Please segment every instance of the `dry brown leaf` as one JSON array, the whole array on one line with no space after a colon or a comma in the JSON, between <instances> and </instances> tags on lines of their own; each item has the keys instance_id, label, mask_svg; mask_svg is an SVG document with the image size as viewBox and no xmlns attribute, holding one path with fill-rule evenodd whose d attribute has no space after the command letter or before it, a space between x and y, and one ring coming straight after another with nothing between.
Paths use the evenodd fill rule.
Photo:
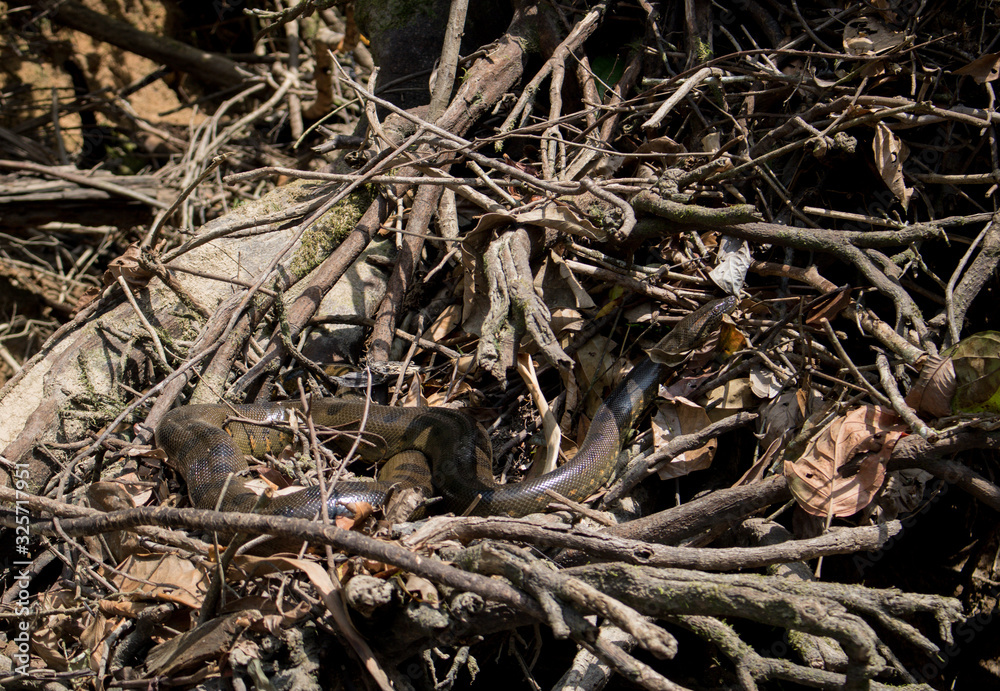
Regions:
<instances>
[{"instance_id":1,"label":"dry brown leaf","mask_svg":"<svg viewBox=\"0 0 1000 691\"><path fill-rule=\"evenodd\" d=\"M181 671L228 655L234 644L243 631L262 616L260 612L252 610L243 611L218 617L166 641L151 649L146 659L145 669L152 676L174 676Z\"/></svg>"},{"instance_id":2,"label":"dry brown leaf","mask_svg":"<svg viewBox=\"0 0 1000 691\"><path fill-rule=\"evenodd\" d=\"M426 395L426 406L431 407L448 407L452 405L454 400L474 396L476 392L472 385L465 380L455 381L453 386L430 393ZM462 361L460 360L459 373L462 373L461 365Z\"/></svg>"},{"instance_id":3,"label":"dry brown leaf","mask_svg":"<svg viewBox=\"0 0 1000 691\"><path fill-rule=\"evenodd\" d=\"M775 460L784 450L784 445L781 439L773 439L771 443L753 464L733 485L733 487L750 485L763 479L767 470Z\"/></svg>"},{"instance_id":4,"label":"dry brown leaf","mask_svg":"<svg viewBox=\"0 0 1000 691\"><path fill-rule=\"evenodd\" d=\"M851 55L859 56L880 54L891 50L899 46L904 42L906 37L903 32L890 30L876 18L872 16L864 16L852 20L846 24L843 33L843 44L846 52Z\"/></svg>"},{"instance_id":5,"label":"dry brown leaf","mask_svg":"<svg viewBox=\"0 0 1000 691\"><path fill-rule=\"evenodd\" d=\"M204 572L190 561L171 554L130 555L119 568L120 573L112 577L112 582L118 587L120 592L129 593L146 598L175 602L194 609L200 607L209 582Z\"/></svg>"},{"instance_id":6,"label":"dry brown leaf","mask_svg":"<svg viewBox=\"0 0 1000 691\"><path fill-rule=\"evenodd\" d=\"M895 414L875 406L861 406L834 420L816 434L808 443L801 457L794 461L785 461L784 470L791 492L800 506L809 514L820 517L831 515L840 517L852 515L867 506L884 482L885 474L884 463L888 458L896 441L903 435L905 428ZM842 476L841 471L848 462L858 471L849 477Z\"/></svg>"},{"instance_id":7,"label":"dry brown leaf","mask_svg":"<svg viewBox=\"0 0 1000 691\"><path fill-rule=\"evenodd\" d=\"M918 512L925 501L927 484L934 481L934 476L927 472L920 469L912 468L890 473L886 482L885 488L878 498L879 520L895 520L899 515Z\"/></svg>"},{"instance_id":8,"label":"dry brown leaf","mask_svg":"<svg viewBox=\"0 0 1000 691\"><path fill-rule=\"evenodd\" d=\"M559 454L561 438L561 431L554 413L549 406L537 377L532 358L526 353L522 352L517 354L517 370L530 393L538 413L542 421L542 427L546 442L543 448L536 448L535 460L532 465L532 474L544 474L555 470Z\"/></svg>"},{"instance_id":9,"label":"dry brown leaf","mask_svg":"<svg viewBox=\"0 0 1000 691\"><path fill-rule=\"evenodd\" d=\"M581 312L572 308L560 308L552 310L551 319L550 323L553 329L561 337L561 343L565 345L568 341L562 340L566 338L567 334L571 337L580 331L586 325L587 321Z\"/></svg>"},{"instance_id":10,"label":"dry brown leaf","mask_svg":"<svg viewBox=\"0 0 1000 691\"><path fill-rule=\"evenodd\" d=\"M98 612L96 616L92 616L89 622L79 637L82 648L89 651L89 661L92 670L100 670L107 648L102 644L114 628L109 621L102 613Z\"/></svg>"},{"instance_id":11,"label":"dry brown leaf","mask_svg":"<svg viewBox=\"0 0 1000 691\"><path fill-rule=\"evenodd\" d=\"M135 508L138 504L133 499L123 484L111 481L99 481L90 484L87 488L87 496L90 506L106 512ZM147 491L143 493L148 495L152 493Z\"/></svg>"},{"instance_id":12,"label":"dry brown leaf","mask_svg":"<svg viewBox=\"0 0 1000 691\"><path fill-rule=\"evenodd\" d=\"M107 512L134 508L145 503L153 494L147 483L140 482L136 473L130 473L113 481L100 481L92 483L87 488L87 496L90 506ZM117 563L123 561L128 555L148 551L140 543L136 534L131 531L113 531L104 535L104 542L91 545L92 549L104 551L104 544L110 549L110 557ZM130 494L129 489L135 492Z\"/></svg>"},{"instance_id":13,"label":"dry brown leaf","mask_svg":"<svg viewBox=\"0 0 1000 691\"><path fill-rule=\"evenodd\" d=\"M85 627L90 623L92 614L86 613L82 615L57 613L47 615L32 624L30 642L32 652L43 660L47 666L58 671L65 671L68 666L67 656L73 656L78 652L76 648L67 649L66 641L78 641ZM77 594L69 590L59 590L39 594L38 609L47 612L75 607L79 605Z\"/></svg>"},{"instance_id":14,"label":"dry brown leaf","mask_svg":"<svg viewBox=\"0 0 1000 691\"><path fill-rule=\"evenodd\" d=\"M918 379L906 396L905 402L919 412L923 412L935 417L941 417L950 415L952 411L951 402L957 388L957 384L954 364L950 357L934 356L927 359L922 368Z\"/></svg>"},{"instance_id":15,"label":"dry brown leaf","mask_svg":"<svg viewBox=\"0 0 1000 691\"><path fill-rule=\"evenodd\" d=\"M346 507L353 517L341 514L334 517L334 522L337 527L343 530L352 530L357 525L364 524L367 520L374 512L374 508L369 502L352 502L346 504Z\"/></svg>"},{"instance_id":16,"label":"dry brown leaf","mask_svg":"<svg viewBox=\"0 0 1000 691\"><path fill-rule=\"evenodd\" d=\"M594 226L588 219L574 209L559 202L552 202L522 213L509 213L491 212L482 215L470 235L480 233L502 225L531 225L553 229L601 242L606 242L610 238L607 232Z\"/></svg>"},{"instance_id":17,"label":"dry brown leaf","mask_svg":"<svg viewBox=\"0 0 1000 691\"><path fill-rule=\"evenodd\" d=\"M639 154L648 153L671 154L682 153L686 152L685 147L681 144L666 136L660 136L642 143L635 152Z\"/></svg>"},{"instance_id":18,"label":"dry brown leaf","mask_svg":"<svg viewBox=\"0 0 1000 691\"><path fill-rule=\"evenodd\" d=\"M99 611L108 618L124 618L133 619L137 617L144 611L150 607L155 606L155 603L104 599L97 602L97 606Z\"/></svg>"},{"instance_id":19,"label":"dry brown leaf","mask_svg":"<svg viewBox=\"0 0 1000 691\"><path fill-rule=\"evenodd\" d=\"M704 408L682 398L678 398L671 402L660 402L654 415L652 421L655 448L659 448L676 436L696 433L711 423ZM661 480L665 480L683 476L695 471L708 468L711 464L717 449L717 439L711 439L703 446L680 454L669 461L657 467L657 472Z\"/></svg>"},{"instance_id":20,"label":"dry brown leaf","mask_svg":"<svg viewBox=\"0 0 1000 691\"><path fill-rule=\"evenodd\" d=\"M906 187L903 175L903 163L908 156L908 147L896 137L885 123L879 122L876 126L873 148L876 166L883 180L899 201L905 212L913 193L913 189Z\"/></svg>"},{"instance_id":21,"label":"dry brown leaf","mask_svg":"<svg viewBox=\"0 0 1000 691\"><path fill-rule=\"evenodd\" d=\"M137 286L145 285L154 274L140 266L141 251L137 243L132 243L121 256L115 258L110 261L103 277L106 286L116 282L119 276L123 277L130 285Z\"/></svg>"},{"instance_id":22,"label":"dry brown leaf","mask_svg":"<svg viewBox=\"0 0 1000 691\"><path fill-rule=\"evenodd\" d=\"M262 630L278 635L282 629L294 626L310 615L311 607L308 603L303 601L299 602L293 607L284 606L280 609L274 598L264 595L255 595L229 600L219 609L219 614L224 614L246 610L258 610L262 615L260 621L255 623L253 629ZM284 570L292 570L290 566Z\"/></svg>"},{"instance_id":23,"label":"dry brown leaf","mask_svg":"<svg viewBox=\"0 0 1000 691\"><path fill-rule=\"evenodd\" d=\"M705 407L708 411L708 416L712 422L724 419L745 410L752 409L756 404L749 377L729 380L724 384L709 391L706 397Z\"/></svg>"},{"instance_id":24,"label":"dry brown leaf","mask_svg":"<svg viewBox=\"0 0 1000 691\"><path fill-rule=\"evenodd\" d=\"M436 587L431 581L423 577L408 573L400 578L402 589L416 601L434 607L438 607L440 602L440 596Z\"/></svg>"},{"instance_id":25,"label":"dry brown leaf","mask_svg":"<svg viewBox=\"0 0 1000 691\"><path fill-rule=\"evenodd\" d=\"M748 347L748 343L746 337L732 321L730 317L725 317L721 326L717 344L714 349L725 357L730 357L735 353Z\"/></svg>"},{"instance_id":26,"label":"dry brown leaf","mask_svg":"<svg viewBox=\"0 0 1000 691\"><path fill-rule=\"evenodd\" d=\"M424 339L435 343L443 343L446 337L456 329L461 322L462 316L462 309L460 305L453 304L445 307L435 321L425 332L423 336Z\"/></svg>"},{"instance_id":27,"label":"dry brown leaf","mask_svg":"<svg viewBox=\"0 0 1000 691\"><path fill-rule=\"evenodd\" d=\"M811 326L821 324L822 319L826 319L832 322L851 302L851 290L839 290L825 296L813 305L805 317L805 323Z\"/></svg>"},{"instance_id":28,"label":"dry brown leaf","mask_svg":"<svg viewBox=\"0 0 1000 691\"><path fill-rule=\"evenodd\" d=\"M1000 52L988 53L957 69L953 70L953 74L961 75L972 76L976 82L981 84L994 81L1000 76Z\"/></svg>"},{"instance_id":29,"label":"dry brown leaf","mask_svg":"<svg viewBox=\"0 0 1000 691\"><path fill-rule=\"evenodd\" d=\"M571 308L584 310L595 308L596 304L560 255L554 251L550 251L534 277L534 284L536 291L540 294L551 311L561 308Z\"/></svg>"},{"instance_id":30,"label":"dry brown leaf","mask_svg":"<svg viewBox=\"0 0 1000 691\"><path fill-rule=\"evenodd\" d=\"M787 444L799 430L802 423L812 411L818 408L823 402L822 394L815 390L798 389L786 391L769 401L760 409L759 432L757 436L765 450L754 464L733 486L747 485L763 477L764 473L784 452Z\"/></svg>"},{"instance_id":31,"label":"dry brown leaf","mask_svg":"<svg viewBox=\"0 0 1000 691\"><path fill-rule=\"evenodd\" d=\"M406 393L400 400L401 405L405 407L426 407L428 404L424 392L423 382L424 376L416 372L409 380Z\"/></svg>"},{"instance_id":32,"label":"dry brown leaf","mask_svg":"<svg viewBox=\"0 0 1000 691\"><path fill-rule=\"evenodd\" d=\"M149 482L144 481L135 473L128 473L116 478L112 481L101 481L93 483L88 488L88 498L93 506L106 511L120 510L145 505L152 497L153 492Z\"/></svg>"}]
</instances>

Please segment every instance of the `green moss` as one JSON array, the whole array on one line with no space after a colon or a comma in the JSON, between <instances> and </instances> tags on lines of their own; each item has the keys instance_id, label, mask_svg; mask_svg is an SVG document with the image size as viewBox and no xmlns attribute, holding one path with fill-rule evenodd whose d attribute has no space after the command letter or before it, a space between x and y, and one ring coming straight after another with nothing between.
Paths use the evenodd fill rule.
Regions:
<instances>
[{"instance_id":1,"label":"green moss","mask_svg":"<svg viewBox=\"0 0 1000 691\"><path fill-rule=\"evenodd\" d=\"M373 200L373 191L367 187L353 193L332 208L303 234L301 245L289 265L289 269L295 279L301 278L323 261L348 236Z\"/></svg>"}]
</instances>

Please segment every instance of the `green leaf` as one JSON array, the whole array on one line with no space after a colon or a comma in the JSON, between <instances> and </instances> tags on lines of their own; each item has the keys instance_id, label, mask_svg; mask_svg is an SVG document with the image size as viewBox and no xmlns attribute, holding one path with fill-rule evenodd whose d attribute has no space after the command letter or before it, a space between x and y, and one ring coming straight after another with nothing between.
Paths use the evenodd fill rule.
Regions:
<instances>
[{"instance_id":1,"label":"green leaf","mask_svg":"<svg viewBox=\"0 0 1000 691\"><path fill-rule=\"evenodd\" d=\"M985 412L1000 413L1000 331L983 331L968 337L943 353L951 357L954 363L957 386L952 402L953 411L959 413L972 413Z\"/></svg>"}]
</instances>

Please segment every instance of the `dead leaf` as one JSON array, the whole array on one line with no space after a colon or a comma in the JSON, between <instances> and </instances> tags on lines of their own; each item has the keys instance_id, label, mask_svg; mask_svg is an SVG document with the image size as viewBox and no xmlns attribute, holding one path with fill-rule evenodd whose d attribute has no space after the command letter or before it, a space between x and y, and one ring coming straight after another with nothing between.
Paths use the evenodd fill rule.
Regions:
<instances>
[{"instance_id":1,"label":"dead leaf","mask_svg":"<svg viewBox=\"0 0 1000 691\"><path fill-rule=\"evenodd\" d=\"M69 659L77 655L78 650L75 646L67 648L66 641L79 641L83 631L91 622L92 615L86 613L82 615L57 612L53 614L48 614L32 624L30 640L31 652L41 658L49 668L64 672L68 667ZM38 603L38 610L49 612L76 607L79 603L76 593L69 590L58 590L39 594Z\"/></svg>"},{"instance_id":2,"label":"dead leaf","mask_svg":"<svg viewBox=\"0 0 1000 691\"><path fill-rule=\"evenodd\" d=\"M90 665L92 670L100 670L107 650L105 646L101 645L113 627L109 625L109 620L99 611L96 616L91 617L89 623L80 635L79 640L83 648L90 652Z\"/></svg>"},{"instance_id":3,"label":"dead leaf","mask_svg":"<svg viewBox=\"0 0 1000 691\"><path fill-rule=\"evenodd\" d=\"M245 610L213 619L152 648L147 656L145 666L150 676L174 676L181 671L228 655L234 644L243 631L262 616L259 611Z\"/></svg>"},{"instance_id":4,"label":"dead leaf","mask_svg":"<svg viewBox=\"0 0 1000 691\"><path fill-rule=\"evenodd\" d=\"M517 357L517 370L530 393L542 422L542 427L546 440L544 448L536 448L537 454L531 469L533 474L544 474L555 470L559 454L561 436L561 432L554 413L549 406L537 377L532 358L526 353L521 352Z\"/></svg>"},{"instance_id":5,"label":"dead leaf","mask_svg":"<svg viewBox=\"0 0 1000 691\"><path fill-rule=\"evenodd\" d=\"M878 504L880 511L878 518L885 521L894 520L901 514L909 514L919 510L924 501L926 485L934 480L934 476L927 472L920 469L903 469L889 474L885 488L879 497Z\"/></svg>"},{"instance_id":6,"label":"dead leaf","mask_svg":"<svg viewBox=\"0 0 1000 691\"><path fill-rule=\"evenodd\" d=\"M155 275L140 265L141 251L138 243L131 243L122 255L111 260L103 278L105 285L110 285L116 282L119 276L125 279L129 284L138 287L144 285Z\"/></svg>"},{"instance_id":7,"label":"dead leaf","mask_svg":"<svg viewBox=\"0 0 1000 691\"><path fill-rule=\"evenodd\" d=\"M666 444L669 440L677 436L696 433L710 424L710 420L704 408L682 398L678 398L671 402L660 402L652 420L652 427L654 438L654 447L659 448ZM677 455L667 463L659 464L656 469L661 481L683 476L695 471L709 468L717 450L717 439L711 439L703 446Z\"/></svg>"},{"instance_id":8,"label":"dead leaf","mask_svg":"<svg viewBox=\"0 0 1000 691\"><path fill-rule=\"evenodd\" d=\"M138 477L133 473L118 479L122 481L101 481L92 483L87 488L87 496L90 506L107 512L134 508L145 503L153 494L144 482L127 485L138 491L135 495L129 493L125 483L129 480L138 481ZM111 556L116 563L121 562L129 555L148 550L140 547L140 543L135 533L130 531L114 531L105 534L105 543L111 551ZM103 546L99 543L95 547L103 550Z\"/></svg>"},{"instance_id":9,"label":"dead leaf","mask_svg":"<svg viewBox=\"0 0 1000 691\"><path fill-rule=\"evenodd\" d=\"M802 423L822 401L822 396L818 391L801 389L785 391L760 409L760 430L759 437L762 445L768 446L777 439L787 442L796 432Z\"/></svg>"},{"instance_id":10,"label":"dead leaf","mask_svg":"<svg viewBox=\"0 0 1000 691\"><path fill-rule=\"evenodd\" d=\"M107 512L134 508L139 505L128 492L122 483L111 481L99 481L90 484L87 488L87 498L91 507ZM143 504L151 495L151 491L147 490L141 495L145 497ZM133 479L136 475L130 474Z\"/></svg>"},{"instance_id":11,"label":"dead leaf","mask_svg":"<svg viewBox=\"0 0 1000 691\"><path fill-rule=\"evenodd\" d=\"M286 602L280 609L274 598L266 595L254 595L226 601L225 605L219 609L219 614L224 614L248 610L258 610L263 615L260 620L252 623L252 629L257 630L263 630L278 635L282 629L294 626L309 616L311 611L309 603L303 601L299 602L293 607L288 607Z\"/></svg>"},{"instance_id":12,"label":"dead leaf","mask_svg":"<svg viewBox=\"0 0 1000 691\"><path fill-rule=\"evenodd\" d=\"M553 229L601 242L607 241L610 237L607 231L598 228L579 212L563 203L552 202L521 213L507 213L491 212L482 215L470 235L481 233L499 226L512 225L531 225Z\"/></svg>"},{"instance_id":13,"label":"dead leaf","mask_svg":"<svg viewBox=\"0 0 1000 691\"><path fill-rule=\"evenodd\" d=\"M798 389L785 391L771 400L760 409L759 432L760 445L765 449L758 459L733 486L741 486L751 484L764 476L765 472L785 451L787 444L795 435L803 422L823 401L822 394L815 390Z\"/></svg>"},{"instance_id":14,"label":"dead leaf","mask_svg":"<svg viewBox=\"0 0 1000 691\"><path fill-rule=\"evenodd\" d=\"M551 318L551 325L554 331L560 335L561 342L566 343L565 338L568 333L571 336L580 332L587 322L582 313L576 309L570 308L559 308L552 310Z\"/></svg>"},{"instance_id":15,"label":"dead leaf","mask_svg":"<svg viewBox=\"0 0 1000 691\"><path fill-rule=\"evenodd\" d=\"M905 212L913 193L913 189L906 187L903 175L903 163L909 155L908 147L896 137L884 122L878 122L876 127L873 148L876 166L882 179L897 198Z\"/></svg>"},{"instance_id":16,"label":"dead leaf","mask_svg":"<svg viewBox=\"0 0 1000 691\"><path fill-rule=\"evenodd\" d=\"M832 322L851 302L851 290L839 290L824 296L821 300L813 304L805 318L806 325L814 325L821 324L822 320L826 319Z\"/></svg>"},{"instance_id":17,"label":"dead leaf","mask_svg":"<svg viewBox=\"0 0 1000 691\"><path fill-rule=\"evenodd\" d=\"M701 139L702 151L712 153L718 152L721 147L721 133L715 131L705 134Z\"/></svg>"},{"instance_id":18,"label":"dead leaf","mask_svg":"<svg viewBox=\"0 0 1000 691\"><path fill-rule=\"evenodd\" d=\"M190 561L171 554L130 555L119 568L120 572L111 579L121 593L129 593L149 599L156 599L178 603L193 609L200 607L208 585L208 580L204 572Z\"/></svg>"},{"instance_id":19,"label":"dead leaf","mask_svg":"<svg viewBox=\"0 0 1000 691\"><path fill-rule=\"evenodd\" d=\"M424 339L435 343L441 343L445 341L446 337L454 331L461 322L462 314L461 306L452 303L444 308L441 313L431 326L426 330L423 336Z\"/></svg>"},{"instance_id":20,"label":"dead leaf","mask_svg":"<svg viewBox=\"0 0 1000 691\"><path fill-rule=\"evenodd\" d=\"M723 357L730 357L739 351L748 347L748 342L745 336L731 319L727 315L724 319L719 332L717 344L714 349Z\"/></svg>"},{"instance_id":21,"label":"dead leaf","mask_svg":"<svg viewBox=\"0 0 1000 691\"><path fill-rule=\"evenodd\" d=\"M843 43L845 50L848 54L856 56L875 55L887 52L903 44L906 38L903 32L889 30L880 20L872 16L864 16L852 20L846 24L843 33Z\"/></svg>"},{"instance_id":22,"label":"dead leaf","mask_svg":"<svg viewBox=\"0 0 1000 691\"><path fill-rule=\"evenodd\" d=\"M710 391L706 396L705 407L708 412L708 416L712 422L723 419L754 407L756 403L754 397L749 377L730 380L724 384Z\"/></svg>"},{"instance_id":23,"label":"dead leaf","mask_svg":"<svg viewBox=\"0 0 1000 691\"><path fill-rule=\"evenodd\" d=\"M598 319L602 317L615 312L619 310L624 299L624 292L619 286L615 286L608 292L607 301L593 318Z\"/></svg>"},{"instance_id":24,"label":"dead leaf","mask_svg":"<svg viewBox=\"0 0 1000 691\"><path fill-rule=\"evenodd\" d=\"M337 527L343 530L351 530L358 525L364 524L367 520L374 512L374 508L369 502L352 502L345 505L352 516L340 514L334 518L334 522Z\"/></svg>"},{"instance_id":25,"label":"dead leaf","mask_svg":"<svg viewBox=\"0 0 1000 691\"><path fill-rule=\"evenodd\" d=\"M419 372L409 378L406 394L400 400L401 405L405 407L427 407L427 400L423 392L423 383L424 377Z\"/></svg>"},{"instance_id":26,"label":"dead leaf","mask_svg":"<svg viewBox=\"0 0 1000 691\"><path fill-rule=\"evenodd\" d=\"M430 605L435 608L439 606L440 598L437 588L432 582L425 578L408 572L401 580L401 585L405 592L416 601L422 603Z\"/></svg>"},{"instance_id":27,"label":"dead leaf","mask_svg":"<svg viewBox=\"0 0 1000 691\"><path fill-rule=\"evenodd\" d=\"M783 383L776 372L762 363L755 363L751 365L750 378L750 385L752 393L759 398L766 399L770 399L776 396L781 390Z\"/></svg>"},{"instance_id":28,"label":"dead leaf","mask_svg":"<svg viewBox=\"0 0 1000 691\"><path fill-rule=\"evenodd\" d=\"M660 136L642 143L636 150L637 154L649 153L670 154L685 153L686 149L683 145L666 136Z\"/></svg>"},{"instance_id":29,"label":"dead leaf","mask_svg":"<svg viewBox=\"0 0 1000 691\"><path fill-rule=\"evenodd\" d=\"M580 283L576 276L566 264L562 257L556 251L550 251L543 262L534 279L534 285L551 311L561 308L570 308L584 310L596 307L594 301Z\"/></svg>"},{"instance_id":30,"label":"dead leaf","mask_svg":"<svg viewBox=\"0 0 1000 691\"><path fill-rule=\"evenodd\" d=\"M791 492L804 511L816 517L853 515L868 505L884 482L885 476L885 464L897 440L904 434L905 427L894 414L877 406L862 406L832 421L810 439L801 457L794 461L785 461L784 470ZM849 463L858 471L849 477L842 476L841 470Z\"/></svg>"},{"instance_id":31,"label":"dead leaf","mask_svg":"<svg viewBox=\"0 0 1000 691\"><path fill-rule=\"evenodd\" d=\"M457 399L470 398L475 399L476 391L469 382L463 380L459 380L449 387L426 395L426 406L431 407L448 407L453 405L453 401ZM469 370L462 371L463 363L467 361L465 357L459 360L459 373L464 373Z\"/></svg>"},{"instance_id":32,"label":"dead leaf","mask_svg":"<svg viewBox=\"0 0 1000 691\"><path fill-rule=\"evenodd\" d=\"M953 70L953 74L960 75L972 76L976 82L981 84L994 81L1000 76L1000 52L988 53L957 69Z\"/></svg>"},{"instance_id":33,"label":"dead leaf","mask_svg":"<svg viewBox=\"0 0 1000 691\"><path fill-rule=\"evenodd\" d=\"M118 617L123 618L133 619L137 617L145 610L152 606L156 606L155 603L104 599L97 602L99 612L109 618L114 618Z\"/></svg>"},{"instance_id":34,"label":"dead leaf","mask_svg":"<svg viewBox=\"0 0 1000 691\"><path fill-rule=\"evenodd\" d=\"M940 417L950 415L952 411L951 402L957 388L957 383L954 364L950 357L944 357L939 355L927 359L920 372L918 379L906 396L905 402L919 412L923 412L935 417Z\"/></svg>"},{"instance_id":35,"label":"dead leaf","mask_svg":"<svg viewBox=\"0 0 1000 691\"><path fill-rule=\"evenodd\" d=\"M722 236L718 253L719 259L717 265L709 272L709 278L728 295L738 295L742 289L750 266L753 260L749 243L745 240L729 236Z\"/></svg>"}]
</instances>

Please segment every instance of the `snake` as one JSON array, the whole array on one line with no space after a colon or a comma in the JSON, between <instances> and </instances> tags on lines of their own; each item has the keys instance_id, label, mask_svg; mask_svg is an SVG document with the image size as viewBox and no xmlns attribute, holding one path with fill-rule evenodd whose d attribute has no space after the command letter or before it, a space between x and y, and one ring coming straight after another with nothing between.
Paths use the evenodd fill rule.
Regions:
<instances>
[{"instance_id":1,"label":"snake","mask_svg":"<svg viewBox=\"0 0 1000 691\"><path fill-rule=\"evenodd\" d=\"M522 516L544 510L554 500L550 491L579 503L609 481L630 430L655 397L659 387L691 351L703 344L737 303L737 297L730 296L705 303L678 322L654 349L658 357L641 359L600 405L574 458L548 473L517 483L498 483L493 475L491 442L484 428L462 410L439 407L398 407L367 404L360 398L315 398L306 405L313 422L335 431L325 443L346 454L353 446L363 459L384 464L376 481L338 481L326 494L328 516L354 515L354 507L363 502L381 508L394 488L415 487L439 493L446 509L460 514ZM248 470L247 455L259 458L282 449L293 440L287 422L306 411L301 401L282 401L250 404L195 404L176 407L165 414L155 429L155 440L185 480L193 507L313 519L320 515L325 494L315 485L265 498L251 490L242 476Z\"/></svg>"}]
</instances>

